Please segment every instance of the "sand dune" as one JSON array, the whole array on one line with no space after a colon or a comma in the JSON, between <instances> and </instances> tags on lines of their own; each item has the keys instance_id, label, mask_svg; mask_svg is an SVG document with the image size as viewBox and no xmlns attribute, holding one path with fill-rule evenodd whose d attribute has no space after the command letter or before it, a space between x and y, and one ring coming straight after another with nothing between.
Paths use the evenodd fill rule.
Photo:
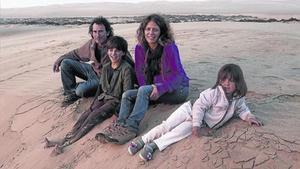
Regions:
<instances>
[{"instance_id":1,"label":"sand dune","mask_svg":"<svg viewBox=\"0 0 300 169\"><path fill-rule=\"evenodd\" d=\"M263 120L265 126L260 128L252 127L237 119L232 120L224 127L218 130L215 137L187 138L171 146L164 151L155 153L153 161L143 163L138 156L130 156L127 152L127 145L120 146L100 143L94 140L95 134L110 123L110 119L97 126L83 138L65 150L63 154L56 157L51 157L51 149L43 149L44 137L60 137L70 130L76 119L88 104L89 100L84 99L65 109L59 107L62 100L60 75L52 73L52 65L56 58L68 51L79 46L89 38L87 31L87 25L70 27L28 26L15 25L11 26L0 26L2 32L0 38L1 47L0 66L0 105L1 109L0 130L0 168L27 169L56 168L60 169L129 168L201 168L205 169L220 168L261 168L296 169L300 168L300 116L299 112L300 102L300 23L294 23L216 23L203 22L199 23L184 23L172 24L184 66L191 80L190 97L193 100L198 97L200 91L212 86L215 82L217 70L225 63L235 63L240 65L244 71L249 90L247 102L253 113ZM158 105L150 108L141 126L142 134L158 124L179 106L163 105ZM135 31L139 24L113 25L116 35L123 35L128 41L132 53L135 42Z\"/></svg>"}]
</instances>

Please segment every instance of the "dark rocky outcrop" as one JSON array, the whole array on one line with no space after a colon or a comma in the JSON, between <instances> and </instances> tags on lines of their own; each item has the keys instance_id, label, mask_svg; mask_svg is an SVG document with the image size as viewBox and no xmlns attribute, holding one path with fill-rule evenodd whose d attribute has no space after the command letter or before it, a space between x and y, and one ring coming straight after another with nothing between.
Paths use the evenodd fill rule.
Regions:
<instances>
[{"instance_id":1,"label":"dark rocky outcrop","mask_svg":"<svg viewBox=\"0 0 300 169\"><path fill-rule=\"evenodd\" d=\"M237 15L228 16L220 15L164 15L171 23L194 22L224 22L228 21L233 22L260 22L264 23L267 22L299 22L300 20L292 17L288 19L263 18L253 16ZM54 17L52 18L0 18L0 25L7 24L17 24L34 25L38 24L45 25L76 25L89 24L94 17ZM131 17L112 17L108 18L111 22L113 24L136 23L139 23L145 16L135 16Z\"/></svg>"}]
</instances>

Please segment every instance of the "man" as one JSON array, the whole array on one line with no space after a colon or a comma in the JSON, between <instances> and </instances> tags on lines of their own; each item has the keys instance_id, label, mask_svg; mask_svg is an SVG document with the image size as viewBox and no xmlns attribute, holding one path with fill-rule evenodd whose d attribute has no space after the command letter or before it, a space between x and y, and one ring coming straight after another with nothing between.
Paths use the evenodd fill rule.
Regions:
<instances>
[{"instance_id":1,"label":"man","mask_svg":"<svg viewBox=\"0 0 300 169\"><path fill-rule=\"evenodd\" d=\"M61 78L64 90L65 97L62 106L67 106L73 103L81 97L86 97L93 96L97 90L97 87L99 83L99 79L101 78L101 73L103 65L110 62L106 54L107 54L106 42L113 34L113 29L107 19L103 17L96 17L92 22L89 27L89 34L91 35L91 39L81 47L59 57L55 62L53 68L53 72L59 72L61 68ZM128 51L126 60L133 66L133 63L130 55ZM76 83L76 77L80 78L84 80L84 82Z\"/></svg>"}]
</instances>

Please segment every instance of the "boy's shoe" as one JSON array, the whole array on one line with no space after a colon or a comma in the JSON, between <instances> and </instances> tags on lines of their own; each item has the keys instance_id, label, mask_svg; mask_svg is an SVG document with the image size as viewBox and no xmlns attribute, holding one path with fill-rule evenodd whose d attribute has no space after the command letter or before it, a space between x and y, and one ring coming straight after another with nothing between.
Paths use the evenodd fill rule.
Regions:
<instances>
[{"instance_id":1,"label":"boy's shoe","mask_svg":"<svg viewBox=\"0 0 300 169\"><path fill-rule=\"evenodd\" d=\"M66 95L62 103L62 107L66 107L72 104L80 98L79 96L78 96L74 93Z\"/></svg>"},{"instance_id":2,"label":"boy's shoe","mask_svg":"<svg viewBox=\"0 0 300 169\"><path fill-rule=\"evenodd\" d=\"M152 159L154 150L153 149L149 144L146 144L142 150L141 150L139 154L140 158L144 160L144 161L148 161Z\"/></svg>"},{"instance_id":3,"label":"boy's shoe","mask_svg":"<svg viewBox=\"0 0 300 169\"><path fill-rule=\"evenodd\" d=\"M130 155L134 155L135 154L140 150L143 148L144 144L143 140L140 138L137 139L131 142L129 146L128 147L128 151Z\"/></svg>"},{"instance_id":4,"label":"boy's shoe","mask_svg":"<svg viewBox=\"0 0 300 169\"><path fill-rule=\"evenodd\" d=\"M107 143L106 136L104 133L98 133L95 135L95 139L100 142L100 143L105 144Z\"/></svg>"},{"instance_id":5,"label":"boy's shoe","mask_svg":"<svg viewBox=\"0 0 300 169\"><path fill-rule=\"evenodd\" d=\"M112 139L112 143L119 144L124 144L128 142L130 140L136 137L137 134L134 132L130 130L124 126L120 125L121 126L115 126L115 128L113 132L112 131L111 135L107 136L109 138L107 139L110 143ZM116 141L118 142L115 142Z\"/></svg>"},{"instance_id":6,"label":"boy's shoe","mask_svg":"<svg viewBox=\"0 0 300 169\"><path fill-rule=\"evenodd\" d=\"M110 136L113 131L114 133L115 128L117 125L117 123L111 123L111 124L103 129L104 130L100 132L95 135L95 139L100 142L102 143L106 143L110 141L107 140L109 139L108 136Z\"/></svg>"}]
</instances>

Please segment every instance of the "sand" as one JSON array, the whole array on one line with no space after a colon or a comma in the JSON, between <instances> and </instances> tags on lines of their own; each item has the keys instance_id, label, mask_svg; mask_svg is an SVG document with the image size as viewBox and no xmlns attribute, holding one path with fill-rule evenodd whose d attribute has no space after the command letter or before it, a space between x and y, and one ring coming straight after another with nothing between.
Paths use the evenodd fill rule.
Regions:
<instances>
[{"instance_id":1,"label":"sand","mask_svg":"<svg viewBox=\"0 0 300 169\"><path fill-rule=\"evenodd\" d=\"M156 152L152 161L143 163L138 156L130 156L127 152L127 145L121 145L101 144L94 139L95 134L110 123L111 118L97 126L83 138L71 146L65 149L64 153L55 157L50 156L52 149L43 149L45 137L55 138L64 136L71 128L80 114L88 104L89 99L83 99L66 108L59 107L62 101L60 74L52 72L52 65L57 57L83 44L89 37L87 33L87 25L62 27L7 25L0 25L1 34L0 39L0 106L1 110L0 129L0 168L11 169L51 169L55 168L64 169L101 169L110 168L114 169L151 168L200 168L204 169L219 168L261 168L296 169L300 168L300 116L299 112L300 102L300 23L241 23L223 22L217 23L203 22L199 23L186 23L172 24L183 64L190 79L190 99L195 100L201 91L212 86L215 82L218 69L225 63L236 63L242 67L249 90L247 97L248 104L253 113L261 119L266 125L260 128L251 126L238 119L234 119L216 133L216 137L187 138L169 147L162 152ZM180 105L162 105L151 107L141 125L141 133L144 133L159 123ZM128 40L131 53L136 42L135 35L138 24L113 25L116 35L124 36Z\"/></svg>"}]
</instances>

